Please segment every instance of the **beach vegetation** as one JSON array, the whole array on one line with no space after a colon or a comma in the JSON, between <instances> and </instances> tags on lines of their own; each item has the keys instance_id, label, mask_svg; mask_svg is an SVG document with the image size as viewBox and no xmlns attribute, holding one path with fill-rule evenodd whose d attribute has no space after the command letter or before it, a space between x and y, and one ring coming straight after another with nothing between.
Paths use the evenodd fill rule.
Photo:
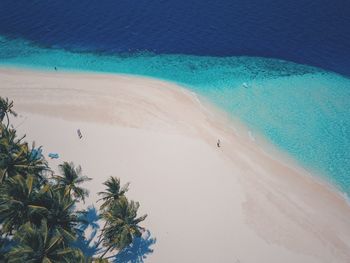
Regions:
<instances>
[{"instance_id":1,"label":"beach vegetation","mask_svg":"<svg viewBox=\"0 0 350 263\"><path fill-rule=\"evenodd\" d=\"M85 202L85 199L88 195L88 190L78 186L83 183L91 180L92 179L82 175L80 166L76 167L74 165L72 162L65 162L59 165L59 169L62 175L55 175L54 178L57 182L57 189L62 190L65 196L71 196L78 200Z\"/></svg>"},{"instance_id":2,"label":"beach vegetation","mask_svg":"<svg viewBox=\"0 0 350 263\"><path fill-rule=\"evenodd\" d=\"M100 209L104 209L111 206L114 202L118 201L121 197L125 196L125 194L128 190L129 186L129 182L123 186L121 186L121 183L119 178L114 177L110 177L107 181L103 183L106 186L106 190L98 193L98 194L103 197L97 201L103 201L103 202L100 207Z\"/></svg>"},{"instance_id":3,"label":"beach vegetation","mask_svg":"<svg viewBox=\"0 0 350 263\"><path fill-rule=\"evenodd\" d=\"M82 167L76 166L71 162L64 162L58 166L59 175L52 171L42 153L41 147L36 147L33 142L30 147L25 140L25 135L19 137L16 130L11 124L11 117L18 116L13 109L14 102L0 97L0 262L36 262L41 263L54 262L108 262L106 255L110 258L110 253L118 253L131 244L135 238L141 237L144 230L139 224L145 219L147 215L138 216L139 203L128 200L125 194L128 190L129 184L121 185L119 178L111 177L104 183L106 190L99 193L101 197L100 218L105 223L100 232L99 240L94 244L101 252L97 255L85 257L83 251L73 244L79 238L84 238L83 226L87 224L85 218L86 210L78 211L75 205L82 200L84 203L89 191L80 185L92 179L82 175Z\"/></svg>"},{"instance_id":4,"label":"beach vegetation","mask_svg":"<svg viewBox=\"0 0 350 263\"><path fill-rule=\"evenodd\" d=\"M13 109L14 103L7 98L4 98L0 97L0 120L1 124L3 122L5 117L7 122L6 127L8 128L10 124L9 115L17 116L17 114Z\"/></svg>"},{"instance_id":5,"label":"beach vegetation","mask_svg":"<svg viewBox=\"0 0 350 263\"><path fill-rule=\"evenodd\" d=\"M35 262L50 263L72 262L83 263L85 260L83 254L80 250L66 246L63 238L60 232L50 229L47 223L44 219L38 227L28 222L20 227L13 237L16 244L8 253L8 263Z\"/></svg>"},{"instance_id":6,"label":"beach vegetation","mask_svg":"<svg viewBox=\"0 0 350 263\"><path fill-rule=\"evenodd\" d=\"M139 207L139 202L130 201L124 196L122 196L112 203L106 208L101 211L101 215L102 219L106 222L105 226L103 230L103 234L102 243L106 248L105 252L101 255L101 259L108 251L113 250L121 251L128 246L133 242L134 238L140 238L144 229L138 225L148 216L145 215L138 217L137 214Z\"/></svg>"},{"instance_id":7,"label":"beach vegetation","mask_svg":"<svg viewBox=\"0 0 350 263\"><path fill-rule=\"evenodd\" d=\"M3 123L0 123L0 182L3 182L5 178L10 177L17 175L20 175L25 177L29 174L34 175L37 177L41 177L46 169L47 171L47 163L43 156L39 154L41 148L35 148L35 144L33 143L31 149L28 144L28 143L24 141L25 136L18 138L17 133L15 129L6 127Z\"/></svg>"}]
</instances>

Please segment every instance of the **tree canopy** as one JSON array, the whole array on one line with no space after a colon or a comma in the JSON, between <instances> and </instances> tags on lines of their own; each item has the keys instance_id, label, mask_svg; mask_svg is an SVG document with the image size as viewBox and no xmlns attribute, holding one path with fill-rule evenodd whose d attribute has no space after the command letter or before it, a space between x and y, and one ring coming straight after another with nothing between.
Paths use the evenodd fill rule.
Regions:
<instances>
[{"instance_id":1,"label":"tree canopy","mask_svg":"<svg viewBox=\"0 0 350 263\"><path fill-rule=\"evenodd\" d=\"M34 142L30 145L25 140L25 135L18 137L16 129L11 126L11 118L18 115L13 109L14 103L7 98L0 98L0 261L9 263L26 262L40 263L77 262L108 262L105 256L109 252L114 251L118 253L133 242L134 238L142 236L143 228L138 225L145 219L146 215L138 217L137 213L140 203L127 200L125 194L128 189L129 184L121 186L120 179L113 177L109 178L104 184L106 190L99 193L102 203L100 207L100 219L105 222L100 234L100 239L95 246L104 245L102 254L87 258L80 249L73 246L73 242L79 237L84 236L79 232L84 222L84 215L87 211L76 211L76 202L84 201L88 194L88 190L80 186L85 182L93 180L82 174L81 166L76 166L71 162L64 162L58 166L59 174L55 173L49 166L47 161L41 153L41 147L36 147Z\"/></svg>"}]
</instances>

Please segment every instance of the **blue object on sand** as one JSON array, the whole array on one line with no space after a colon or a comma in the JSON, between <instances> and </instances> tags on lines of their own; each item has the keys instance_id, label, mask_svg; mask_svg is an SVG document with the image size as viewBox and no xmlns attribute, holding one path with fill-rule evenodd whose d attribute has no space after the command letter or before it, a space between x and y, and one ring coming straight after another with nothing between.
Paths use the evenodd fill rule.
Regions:
<instances>
[{"instance_id":1,"label":"blue object on sand","mask_svg":"<svg viewBox=\"0 0 350 263\"><path fill-rule=\"evenodd\" d=\"M59 158L59 154L57 153L49 153L48 156L52 159L58 159Z\"/></svg>"}]
</instances>

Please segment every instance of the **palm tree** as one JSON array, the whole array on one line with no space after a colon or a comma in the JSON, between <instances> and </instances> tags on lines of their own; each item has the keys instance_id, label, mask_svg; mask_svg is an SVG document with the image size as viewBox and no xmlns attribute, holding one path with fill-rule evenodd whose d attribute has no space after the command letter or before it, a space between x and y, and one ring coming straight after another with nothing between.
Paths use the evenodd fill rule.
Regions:
<instances>
[{"instance_id":1,"label":"palm tree","mask_svg":"<svg viewBox=\"0 0 350 263\"><path fill-rule=\"evenodd\" d=\"M72 241L76 240L81 224L87 223L84 217L85 211L75 211L75 207L76 201L72 200L71 196L67 195L64 195L64 193L55 187L49 187L48 189L44 188L41 189L42 194L38 202L39 205L45 207L47 211L45 218L50 229L57 231L64 237L64 241L68 243Z\"/></svg>"},{"instance_id":2,"label":"palm tree","mask_svg":"<svg viewBox=\"0 0 350 263\"><path fill-rule=\"evenodd\" d=\"M38 222L49 213L46 207L38 204L39 195L38 188L38 182L35 177L30 175L25 178L21 175L17 175L6 180L0 187L0 222L2 226L2 231L7 234L11 234L13 230L17 229L22 225L28 222Z\"/></svg>"},{"instance_id":3,"label":"palm tree","mask_svg":"<svg viewBox=\"0 0 350 263\"><path fill-rule=\"evenodd\" d=\"M126 192L128 191L129 183L125 184L122 188L121 186L120 179L115 177L111 176L108 180L103 183L107 188L106 191L99 192L98 195L104 196L102 198L97 201L98 202L102 200L103 201L104 201L100 207L101 211L109 207L120 198L125 195ZM105 222L105 224L101 231L99 238L96 244L97 248L100 245L107 222Z\"/></svg>"},{"instance_id":4,"label":"palm tree","mask_svg":"<svg viewBox=\"0 0 350 263\"><path fill-rule=\"evenodd\" d=\"M0 184L7 178L19 174L25 176L29 173L41 176L41 172L47 169L47 163L43 156L34 156L32 151L36 148L34 142L31 149L30 149L27 143L21 141L26 137L24 136L18 139L16 134L16 130L12 129L7 129L0 123L1 134L0 132Z\"/></svg>"},{"instance_id":5,"label":"palm tree","mask_svg":"<svg viewBox=\"0 0 350 263\"><path fill-rule=\"evenodd\" d=\"M33 176L27 176L27 178L17 175L6 180L0 187L0 222L4 233L11 234L13 230L17 230L22 225L29 222L38 226L43 219L47 220L50 229L54 229L61 233L65 241L69 242L76 238L79 225L84 222L82 215L83 212L74 212L75 201L72 200L70 196L64 196L62 192L38 180Z\"/></svg>"},{"instance_id":6,"label":"palm tree","mask_svg":"<svg viewBox=\"0 0 350 263\"><path fill-rule=\"evenodd\" d=\"M79 262L83 263L85 261L82 252L77 249L73 249L65 246L63 239L59 232L50 230L45 220L44 219L38 227L29 223L27 223L21 227L19 231L16 232L14 239L17 243L10 251L7 256L8 263L20 263L24 262L41 263Z\"/></svg>"},{"instance_id":7,"label":"palm tree","mask_svg":"<svg viewBox=\"0 0 350 263\"><path fill-rule=\"evenodd\" d=\"M107 248L100 258L102 259L106 254L106 253L112 249L116 249L120 251L132 243L135 237L141 237L143 228L138 225L141 222L148 216L144 215L140 217L137 217L137 213L139 206L138 202L131 201L129 202L126 197L122 196L107 210L103 212L102 217L107 223L104 233L103 238L103 243Z\"/></svg>"},{"instance_id":8,"label":"palm tree","mask_svg":"<svg viewBox=\"0 0 350 263\"><path fill-rule=\"evenodd\" d=\"M79 236L79 228L82 223L86 223L82 216L85 212L76 211L75 206L76 202L80 200L84 201L89 192L79 185L91 179L81 174L81 166L75 167L73 163L65 162L59 166L61 175L53 176L53 180L47 180L45 172L49 170L46 160L40 153L40 148L35 148L34 142L31 148L23 140L25 136L18 139L15 128L9 128L10 124L9 115L17 115L13 110L13 102L0 97L0 246L0 259L10 263L25 262L39 263L44 262L87 262L80 250L70 248L71 242ZM103 184L107 187L105 191L99 193L103 202L100 209L101 215L105 222L100 239L106 249L101 257L90 259L97 263L108 262L104 257L111 249L121 250L131 244L136 236L140 238L143 228L138 225L145 219L147 215L137 217L139 202L128 201L124 194L128 191L129 184L121 186L119 178L112 177ZM8 246L7 241L14 242L14 245ZM2 122L6 117L7 125Z\"/></svg>"},{"instance_id":9,"label":"palm tree","mask_svg":"<svg viewBox=\"0 0 350 263\"><path fill-rule=\"evenodd\" d=\"M78 186L79 185L87 181L91 180L92 179L81 175L81 167L79 166L75 168L74 164L72 162L68 163L69 162L64 162L63 164L59 165L59 168L62 174L63 175L58 175L54 177L56 179L58 186L58 188L63 190L65 196L73 194L73 196L79 199L83 200L84 203L85 201L85 197L88 196L88 191L85 189Z\"/></svg>"},{"instance_id":10,"label":"palm tree","mask_svg":"<svg viewBox=\"0 0 350 263\"><path fill-rule=\"evenodd\" d=\"M9 101L9 99L8 98L4 99L5 98L0 97L0 122L3 122L3 120L6 116L7 122L6 128L7 127L8 129L10 121L9 120L9 114L10 114L16 117L17 115L17 113L12 109L14 104L13 105L13 101Z\"/></svg>"},{"instance_id":11,"label":"palm tree","mask_svg":"<svg viewBox=\"0 0 350 263\"><path fill-rule=\"evenodd\" d=\"M101 210L109 206L114 202L116 201L128 191L129 183L125 184L122 188L120 183L120 179L115 177L110 177L107 181L103 183L107 188L106 191L100 192L97 194L103 196L102 198L98 200L98 202L102 200L103 201L104 201L102 205L100 207Z\"/></svg>"},{"instance_id":12,"label":"palm tree","mask_svg":"<svg viewBox=\"0 0 350 263\"><path fill-rule=\"evenodd\" d=\"M0 97L0 261L11 262L74 262L87 262L80 250L70 248L72 242L78 235L79 227L84 221L82 216L83 212L76 211L75 206L76 202L73 197L83 200L87 194L87 190L77 186L83 182L91 179L81 175L81 167L74 168L73 163L64 163L59 167L62 172L62 176L56 176L51 180L47 180L45 172L49 170L46 160L40 153L40 148L35 148L34 142L31 148L23 140L25 136L18 139L15 128L10 128L10 114L17 116L13 109L13 102ZM6 117L7 124L2 123ZM8 241L13 243L8 246Z\"/></svg>"},{"instance_id":13,"label":"palm tree","mask_svg":"<svg viewBox=\"0 0 350 263\"><path fill-rule=\"evenodd\" d=\"M27 143L21 141L26 137L17 138L16 131L15 129L9 127L10 122L9 118L9 114L17 116L13 109L13 101L9 101L8 98L4 99L5 98L0 97L0 184L7 177L13 176L18 174L25 175L28 173L39 175L43 170L47 169L47 164L43 157L32 154L36 151L34 143L31 150ZM7 124L6 127L3 123L5 116L7 120Z\"/></svg>"}]
</instances>

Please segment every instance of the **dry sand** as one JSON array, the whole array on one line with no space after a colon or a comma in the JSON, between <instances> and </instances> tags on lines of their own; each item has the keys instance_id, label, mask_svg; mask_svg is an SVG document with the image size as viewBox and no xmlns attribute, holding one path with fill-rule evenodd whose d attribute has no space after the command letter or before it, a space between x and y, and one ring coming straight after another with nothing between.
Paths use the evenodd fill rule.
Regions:
<instances>
[{"instance_id":1,"label":"dry sand","mask_svg":"<svg viewBox=\"0 0 350 263\"><path fill-rule=\"evenodd\" d=\"M250 139L239 125L229 120L221 113L207 104L202 105L194 94L176 85L152 79L117 75L47 72L12 69L0 69L0 95L14 100L16 109L21 114L15 121L19 131L27 133L29 139L44 147L44 153L55 152L60 153L60 159L49 161L53 167L63 161L70 161L82 165L84 174L94 179L85 185L91 192L86 204L98 207L96 192L103 190L102 183L111 175L120 177L123 182L132 182L128 197L141 203L140 213L147 213L148 217L143 225L152 233L148 240L155 252L147 254L146 262L344 262L350 262L350 208L340 194L311 177L304 169L280 157L277 153L267 154L258 143ZM76 131L80 127L84 137L79 141ZM216 142L219 137L223 146L217 149Z\"/></svg>"}]
</instances>

